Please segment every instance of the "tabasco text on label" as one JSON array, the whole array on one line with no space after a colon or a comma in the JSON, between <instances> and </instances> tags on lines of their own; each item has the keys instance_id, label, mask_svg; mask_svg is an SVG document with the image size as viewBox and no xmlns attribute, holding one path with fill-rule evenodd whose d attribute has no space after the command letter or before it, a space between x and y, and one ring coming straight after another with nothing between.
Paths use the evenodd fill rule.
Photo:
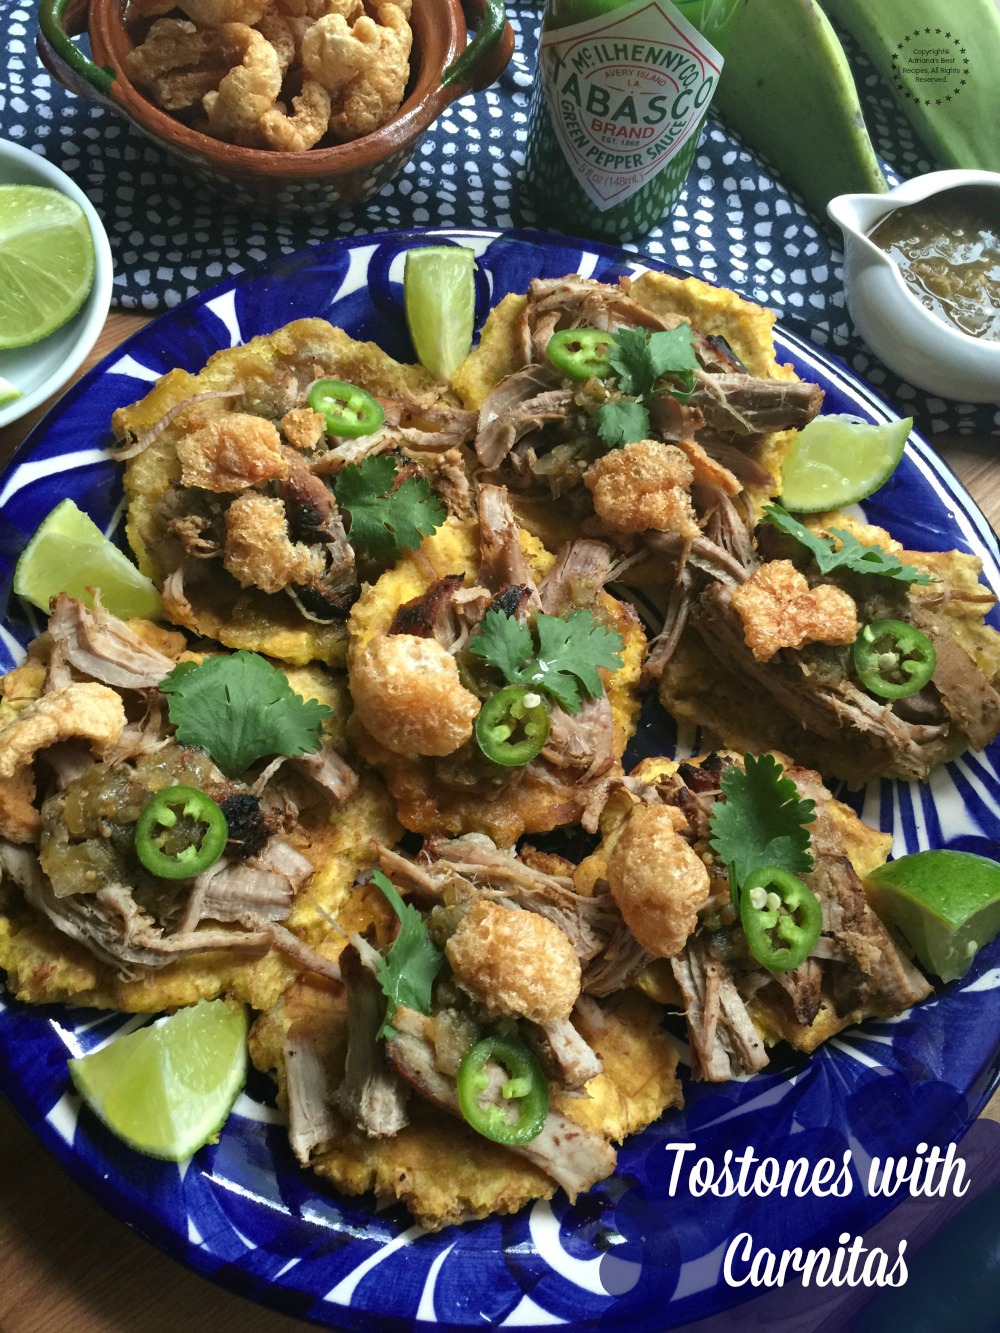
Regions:
<instances>
[{"instance_id":1,"label":"tabasco text on label","mask_svg":"<svg viewBox=\"0 0 1000 1333\"><path fill-rule=\"evenodd\" d=\"M700 125L724 64L717 50L666 0L638 0L632 4L591 20L541 34L540 66L550 113L558 141L582 188L602 212L630 197L659 172Z\"/></svg>"}]
</instances>

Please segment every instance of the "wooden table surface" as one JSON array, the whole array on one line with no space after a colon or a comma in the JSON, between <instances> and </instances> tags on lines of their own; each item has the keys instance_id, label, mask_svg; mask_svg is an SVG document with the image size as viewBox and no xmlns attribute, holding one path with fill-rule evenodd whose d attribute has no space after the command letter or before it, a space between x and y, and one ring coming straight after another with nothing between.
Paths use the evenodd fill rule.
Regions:
<instances>
[{"instance_id":1,"label":"wooden table surface","mask_svg":"<svg viewBox=\"0 0 1000 1333\"><path fill-rule=\"evenodd\" d=\"M0 1098L0 1333L160 1333L209 1330L213 1333L291 1333L311 1326L263 1309L210 1284L157 1251L106 1212L69 1179L41 1147L8 1106ZM996 528L1000 522L1000 439L952 439L940 442L940 451ZM145 317L113 312L84 370L146 322ZM46 409L50 404L0 432L0 465ZM1000 1122L1000 1093L983 1113Z\"/></svg>"}]
</instances>

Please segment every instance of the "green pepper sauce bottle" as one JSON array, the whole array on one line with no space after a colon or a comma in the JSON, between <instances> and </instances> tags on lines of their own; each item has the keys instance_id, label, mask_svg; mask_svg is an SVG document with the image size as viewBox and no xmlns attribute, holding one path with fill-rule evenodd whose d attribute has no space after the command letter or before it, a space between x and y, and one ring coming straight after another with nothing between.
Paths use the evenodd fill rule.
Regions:
<instances>
[{"instance_id":1,"label":"green pepper sauce bottle","mask_svg":"<svg viewBox=\"0 0 1000 1333\"><path fill-rule=\"evenodd\" d=\"M541 219L571 234L615 241L629 240L660 223L681 192L697 148L701 127L722 68L721 50L744 0L547 0L528 126L526 161L527 187Z\"/></svg>"}]
</instances>

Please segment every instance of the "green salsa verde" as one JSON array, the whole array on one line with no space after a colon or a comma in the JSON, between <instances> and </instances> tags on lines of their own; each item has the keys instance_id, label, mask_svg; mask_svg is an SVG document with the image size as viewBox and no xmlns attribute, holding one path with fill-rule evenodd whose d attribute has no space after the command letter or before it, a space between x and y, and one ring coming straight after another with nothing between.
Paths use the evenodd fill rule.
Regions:
<instances>
[{"instance_id":1,"label":"green salsa verde","mask_svg":"<svg viewBox=\"0 0 1000 1333\"><path fill-rule=\"evenodd\" d=\"M1000 190L986 186L966 186L948 190L930 199L894 210L869 233L869 239L894 260L906 284L927 308L966 335L1000 342Z\"/></svg>"}]
</instances>

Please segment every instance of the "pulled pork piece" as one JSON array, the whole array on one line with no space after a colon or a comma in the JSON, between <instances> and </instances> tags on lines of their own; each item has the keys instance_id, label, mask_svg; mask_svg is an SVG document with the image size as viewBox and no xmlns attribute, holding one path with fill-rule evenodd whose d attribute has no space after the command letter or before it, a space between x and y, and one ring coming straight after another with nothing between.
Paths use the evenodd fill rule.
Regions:
<instances>
[{"instance_id":1,"label":"pulled pork piece","mask_svg":"<svg viewBox=\"0 0 1000 1333\"><path fill-rule=\"evenodd\" d=\"M319 1033L310 1033L304 1024L294 1025L285 1036L282 1045L285 1076L285 1094L289 1141L294 1154L301 1165L308 1166L313 1151L336 1136L341 1127L330 1103L327 1071L321 1050L322 1039Z\"/></svg>"},{"instance_id":2,"label":"pulled pork piece","mask_svg":"<svg viewBox=\"0 0 1000 1333\"><path fill-rule=\"evenodd\" d=\"M696 386L689 405L700 410L709 429L732 436L753 436L772 431L803 427L817 415L822 405L824 394L819 386L805 382L754 378L747 375L714 374L696 371Z\"/></svg>"},{"instance_id":3,"label":"pulled pork piece","mask_svg":"<svg viewBox=\"0 0 1000 1333\"><path fill-rule=\"evenodd\" d=\"M534 1035L534 1043L544 1062L554 1066L564 1087L571 1090L579 1089L602 1072L602 1062L583 1036L569 1019L559 1019L539 1025Z\"/></svg>"},{"instance_id":4,"label":"pulled pork piece","mask_svg":"<svg viewBox=\"0 0 1000 1333\"><path fill-rule=\"evenodd\" d=\"M79 600L60 593L54 600L48 626L55 648L60 649L67 662L79 672L103 684L120 689L155 689L174 667L175 660L154 648L136 633L123 621L107 612L95 594L93 610Z\"/></svg>"},{"instance_id":5,"label":"pulled pork piece","mask_svg":"<svg viewBox=\"0 0 1000 1333\"><path fill-rule=\"evenodd\" d=\"M769 1063L764 1044L756 1030L727 965L711 957L702 940L693 937L679 954L671 959L672 972L683 997L693 1058L692 1073L694 1078L717 1082L726 1081L741 1074L758 1071Z\"/></svg>"},{"instance_id":6,"label":"pulled pork piece","mask_svg":"<svg viewBox=\"0 0 1000 1333\"><path fill-rule=\"evenodd\" d=\"M984 749L1000 731L1000 696L987 679L974 660L956 640L933 608L923 606L920 599L912 599L910 607L910 621L931 640L937 655L933 684L948 715L977 751Z\"/></svg>"},{"instance_id":7,"label":"pulled pork piece","mask_svg":"<svg viewBox=\"0 0 1000 1333\"><path fill-rule=\"evenodd\" d=\"M484 484L480 489L478 500L478 513L480 529L480 560L479 581L493 592L500 592L509 587L527 588L532 592L531 609L538 609L539 603L535 582L521 546L519 529L508 501L506 488Z\"/></svg>"},{"instance_id":8,"label":"pulled pork piece","mask_svg":"<svg viewBox=\"0 0 1000 1333\"><path fill-rule=\"evenodd\" d=\"M534 1163L565 1189L571 1201L614 1171L617 1155L605 1138L550 1110L541 1132L527 1144L507 1146L507 1150ZM394 1014L395 1035L387 1044L388 1059L398 1074L425 1098L451 1114L461 1117L456 1084L437 1070L429 1030L431 1021L400 1004Z\"/></svg>"},{"instance_id":9,"label":"pulled pork piece","mask_svg":"<svg viewBox=\"0 0 1000 1333\"><path fill-rule=\"evenodd\" d=\"M480 410L475 447L478 459L485 468L493 470L501 464L522 437L548 423L564 420L574 409L573 390L562 388L559 374L549 367L536 365L508 376L487 396Z\"/></svg>"},{"instance_id":10,"label":"pulled pork piece","mask_svg":"<svg viewBox=\"0 0 1000 1333\"><path fill-rule=\"evenodd\" d=\"M805 576L787 559L764 563L732 594L731 603L743 622L745 641L758 661L769 661L781 648L799 648L808 643L853 644L860 629L855 603L846 592L832 584L809 585Z\"/></svg>"},{"instance_id":11,"label":"pulled pork piece","mask_svg":"<svg viewBox=\"0 0 1000 1333\"><path fill-rule=\"evenodd\" d=\"M374 1137L390 1137L402 1130L409 1122L406 1106L408 1089L387 1062L385 1048L378 1038L387 1011L385 997L375 977L363 961L357 945L352 942L345 947L339 960L343 980L347 990L348 1024L348 1044L343 1078L333 1097L337 1108L366 1135Z\"/></svg>"},{"instance_id":12,"label":"pulled pork piece","mask_svg":"<svg viewBox=\"0 0 1000 1333\"><path fill-rule=\"evenodd\" d=\"M538 586L542 612L552 615L559 615L579 607L591 606L595 598L612 576L612 550L606 543L590 539L579 539L565 544L560 550L555 563Z\"/></svg>"}]
</instances>

